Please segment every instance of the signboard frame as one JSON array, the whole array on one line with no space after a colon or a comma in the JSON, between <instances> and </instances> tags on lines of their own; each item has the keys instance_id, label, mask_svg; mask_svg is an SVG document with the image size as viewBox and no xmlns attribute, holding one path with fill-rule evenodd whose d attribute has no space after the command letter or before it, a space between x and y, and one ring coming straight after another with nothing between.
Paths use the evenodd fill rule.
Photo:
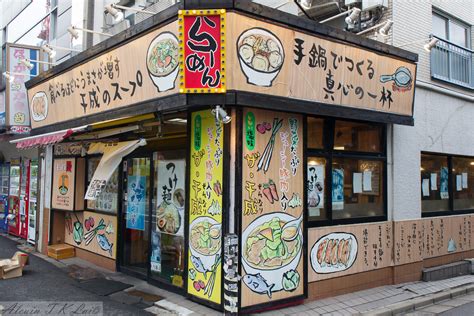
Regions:
<instances>
[{"instance_id":1,"label":"signboard frame","mask_svg":"<svg viewBox=\"0 0 474 316\"><path fill-rule=\"evenodd\" d=\"M85 204L84 202L85 184L86 172L85 174L86 159L79 157L70 157L58 156L53 158L52 166L53 170L52 174L51 187L51 209L56 210L69 212L80 211L84 211ZM55 184L57 184L55 180L57 175L57 171L55 167L56 161L60 161L62 160L69 160L73 162L72 171L74 175L73 183L68 185L73 186L72 207L68 208L64 208L56 207L56 203L54 200L55 189L54 188Z\"/></svg>"}]
</instances>

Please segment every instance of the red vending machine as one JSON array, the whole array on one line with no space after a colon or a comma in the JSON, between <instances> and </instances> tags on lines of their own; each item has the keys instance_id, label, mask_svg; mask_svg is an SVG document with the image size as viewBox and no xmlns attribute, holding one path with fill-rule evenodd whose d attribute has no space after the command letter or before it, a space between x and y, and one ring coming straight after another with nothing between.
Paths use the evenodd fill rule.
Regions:
<instances>
[{"instance_id":1,"label":"red vending machine","mask_svg":"<svg viewBox=\"0 0 474 316\"><path fill-rule=\"evenodd\" d=\"M22 239L27 239L28 235L28 224L30 189L30 168L31 160L27 159L22 160L21 168L20 191L20 207L19 222L17 223L19 226L19 237L24 238Z\"/></svg>"},{"instance_id":2,"label":"red vending machine","mask_svg":"<svg viewBox=\"0 0 474 316\"><path fill-rule=\"evenodd\" d=\"M8 233L22 238L22 233L23 229L27 229L25 222L27 215L27 205L25 202L25 196L27 189L28 171L28 167L23 167L23 165L29 166L29 162L27 159L22 165L20 158L15 159L11 159L10 170L10 181L8 213L7 219L8 221ZM23 228L22 221L24 224L25 228Z\"/></svg>"},{"instance_id":3,"label":"red vending machine","mask_svg":"<svg viewBox=\"0 0 474 316\"><path fill-rule=\"evenodd\" d=\"M28 211L28 229L27 237L28 235L27 241L32 244L35 244L36 240L36 213L37 205L38 183L38 160L30 160L29 181L29 201L28 206L29 204Z\"/></svg>"}]
</instances>

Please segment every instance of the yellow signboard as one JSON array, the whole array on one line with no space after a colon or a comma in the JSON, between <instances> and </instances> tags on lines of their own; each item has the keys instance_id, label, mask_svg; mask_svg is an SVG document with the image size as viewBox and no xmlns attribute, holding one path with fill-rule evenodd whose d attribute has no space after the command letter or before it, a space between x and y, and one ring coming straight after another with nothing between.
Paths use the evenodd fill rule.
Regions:
<instances>
[{"instance_id":1,"label":"yellow signboard","mask_svg":"<svg viewBox=\"0 0 474 316\"><path fill-rule=\"evenodd\" d=\"M222 260L222 186L223 164L223 126L221 122L217 121L209 109L192 113L191 132L191 160L190 167L189 224L188 283L187 292L198 298L210 301L216 304L221 304Z\"/></svg>"}]
</instances>

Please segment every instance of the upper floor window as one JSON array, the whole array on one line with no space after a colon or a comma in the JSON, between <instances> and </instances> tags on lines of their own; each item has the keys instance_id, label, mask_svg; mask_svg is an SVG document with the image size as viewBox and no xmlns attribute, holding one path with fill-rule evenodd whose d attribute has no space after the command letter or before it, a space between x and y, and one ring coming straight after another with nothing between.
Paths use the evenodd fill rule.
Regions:
<instances>
[{"instance_id":1,"label":"upper floor window","mask_svg":"<svg viewBox=\"0 0 474 316\"><path fill-rule=\"evenodd\" d=\"M432 22L433 28L433 34L438 37L449 41L454 44L464 47L469 48L469 27L460 22L438 14L433 12Z\"/></svg>"}]
</instances>

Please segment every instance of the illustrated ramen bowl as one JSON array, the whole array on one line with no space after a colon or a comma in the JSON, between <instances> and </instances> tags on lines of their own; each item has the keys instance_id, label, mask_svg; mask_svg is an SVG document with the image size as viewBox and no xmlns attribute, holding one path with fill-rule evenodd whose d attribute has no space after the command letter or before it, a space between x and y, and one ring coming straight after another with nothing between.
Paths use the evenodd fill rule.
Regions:
<instances>
[{"instance_id":1,"label":"illustrated ramen bowl","mask_svg":"<svg viewBox=\"0 0 474 316\"><path fill-rule=\"evenodd\" d=\"M33 97L31 101L31 111L32 119L35 121L41 121L45 119L46 119L48 112L48 100L45 92L41 91L36 93Z\"/></svg>"},{"instance_id":2,"label":"illustrated ramen bowl","mask_svg":"<svg viewBox=\"0 0 474 316\"><path fill-rule=\"evenodd\" d=\"M261 28L252 28L242 33L237 40L237 53L241 68L247 79L248 83L259 86L269 87L280 72L284 62L284 50L282 44L278 38L271 32Z\"/></svg>"},{"instance_id":3,"label":"illustrated ramen bowl","mask_svg":"<svg viewBox=\"0 0 474 316\"><path fill-rule=\"evenodd\" d=\"M275 212L261 216L254 220L242 233L242 264L245 270L246 274L253 275L260 274L266 281L268 285L274 284L273 291L279 291L283 289L282 279L284 274L291 270L296 270L300 261L302 254L303 235L300 227L297 232L296 238L291 241L286 241L282 240L287 250L291 248L291 254L286 258L278 258L278 255L273 258L266 260L266 263L262 262L255 262L260 259L264 252L269 253L264 249L259 249L263 246L252 241L257 239L262 240L259 236L264 236L270 242L274 242L277 237L274 232L271 236L269 230L277 220L280 228L288 222L297 219L293 216L286 213ZM274 260L270 265L269 260Z\"/></svg>"},{"instance_id":4,"label":"illustrated ramen bowl","mask_svg":"<svg viewBox=\"0 0 474 316\"><path fill-rule=\"evenodd\" d=\"M189 248L192 255L200 260L207 271L211 271L216 259L216 255L221 252L221 225L217 225L219 223L211 217L203 216L195 219L190 225Z\"/></svg>"},{"instance_id":5,"label":"illustrated ramen bowl","mask_svg":"<svg viewBox=\"0 0 474 316\"><path fill-rule=\"evenodd\" d=\"M163 32L154 39L149 46L147 53L146 62L149 75L154 84L158 89L159 92L163 92L174 88L176 79L179 71L179 46L177 37L173 33L167 32Z\"/></svg>"}]
</instances>

